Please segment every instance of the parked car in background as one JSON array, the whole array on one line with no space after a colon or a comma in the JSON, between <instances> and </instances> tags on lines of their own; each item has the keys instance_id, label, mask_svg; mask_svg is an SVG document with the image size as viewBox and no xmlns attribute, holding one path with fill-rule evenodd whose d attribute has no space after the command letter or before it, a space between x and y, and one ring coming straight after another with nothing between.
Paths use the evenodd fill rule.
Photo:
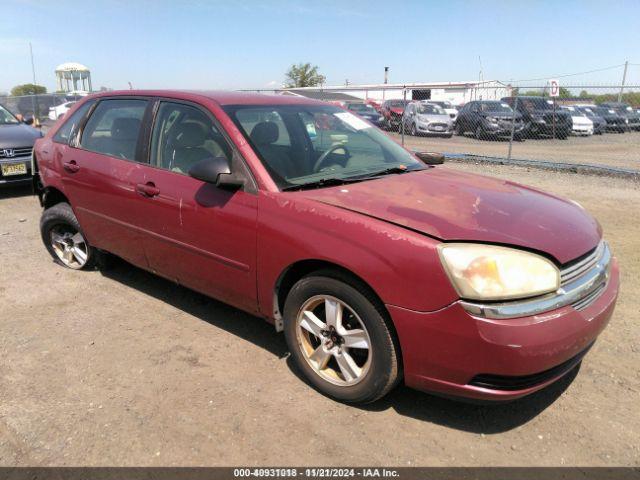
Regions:
<instances>
[{"instance_id":1,"label":"parked car in background","mask_svg":"<svg viewBox=\"0 0 640 480\"><path fill-rule=\"evenodd\" d=\"M597 115L605 120L606 124L606 131L611 132L623 133L628 130L628 120L623 116L617 113L614 109L592 104L585 104L577 106L580 108L587 108Z\"/></svg>"},{"instance_id":2,"label":"parked car in background","mask_svg":"<svg viewBox=\"0 0 640 480\"><path fill-rule=\"evenodd\" d=\"M427 101L412 102L407 105L404 114L404 131L410 135L417 135L440 136L450 138L453 134L453 121L447 112L439 106Z\"/></svg>"},{"instance_id":3,"label":"parked car in background","mask_svg":"<svg viewBox=\"0 0 640 480\"><path fill-rule=\"evenodd\" d=\"M349 103L346 105L346 109L355 113L373 124L378 127L384 126L385 122L384 117L371 105L366 103Z\"/></svg>"},{"instance_id":4,"label":"parked car in background","mask_svg":"<svg viewBox=\"0 0 640 480\"><path fill-rule=\"evenodd\" d=\"M526 96L512 97L502 97L503 102L507 103L510 107L515 109L523 116L523 120L527 125L526 135L534 137L547 136L555 136L555 138L566 139L572 131L572 123L570 114L559 107L554 105L553 101L543 97L531 96Z\"/></svg>"},{"instance_id":5,"label":"parked car in background","mask_svg":"<svg viewBox=\"0 0 640 480\"><path fill-rule=\"evenodd\" d=\"M640 116L629 104L622 102L604 102L599 105L605 108L611 109L624 118L626 122L626 126L628 130L640 130Z\"/></svg>"},{"instance_id":6,"label":"parked car in background","mask_svg":"<svg viewBox=\"0 0 640 480\"><path fill-rule=\"evenodd\" d=\"M598 114L597 114L595 110L589 107L576 105L571 107L578 110L584 114L591 120L593 124L594 134L600 135L606 132L607 127L607 123L604 117Z\"/></svg>"},{"instance_id":7,"label":"parked car in background","mask_svg":"<svg viewBox=\"0 0 640 480\"><path fill-rule=\"evenodd\" d=\"M66 113L76 102L74 101L70 101L59 105L50 107L49 110L49 119L55 121Z\"/></svg>"},{"instance_id":8,"label":"parked car in background","mask_svg":"<svg viewBox=\"0 0 640 480\"><path fill-rule=\"evenodd\" d=\"M400 129L402 121L402 116L406 106L409 102L408 100L396 99L383 101L380 112L384 118L386 128L393 131L397 131Z\"/></svg>"},{"instance_id":9,"label":"parked car in background","mask_svg":"<svg viewBox=\"0 0 640 480\"><path fill-rule=\"evenodd\" d=\"M571 116L572 124L572 132L574 135L589 136L593 135L594 131L594 123L588 118L586 114L577 108L573 106L563 106L561 108L569 112Z\"/></svg>"},{"instance_id":10,"label":"parked car in background","mask_svg":"<svg viewBox=\"0 0 640 480\"><path fill-rule=\"evenodd\" d=\"M284 333L294 367L320 392L344 402L372 402L402 382L417 389L484 400L513 400L542 389L575 369L606 325L613 313L619 287L619 270L597 221L576 203L508 181L431 166L361 118L336 106L304 98L228 92L125 91L107 92L83 99L36 144L34 158L42 188L38 191L44 208L40 224L43 244L56 262L73 270L92 268L101 252L111 252L144 269L269 320ZM123 306L123 315L135 315L135 306Z\"/></svg>"},{"instance_id":11,"label":"parked car in background","mask_svg":"<svg viewBox=\"0 0 640 480\"><path fill-rule=\"evenodd\" d=\"M524 140L523 135L525 127L521 114L513 110L507 103L499 101L471 101L461 108L459 112L455 127L457 135L463 135L467 132L473 133L477 139L481 139L505 137L510 137L513 129L514 140Z\"/></svg>"},{"instance_id":12,"label":"parked car in background","mask_svg":"<svg viewBox=\"0 0 640 480\"><path fill-rule=\"evenodd\" d=\"M0 105L0 184L6 184L27 183L31 182L31 157L34 143L38 138L42 137L42 133L38 130L20 121L7 109Z\"/></svg>"},{"instance_id":13,"label":"parked car in background","mask_svg":"<svg viewBox=\"0 0 640 480\"><path fill-rule=\"evenodd\" d=\"M448 101L441 101L427 100L426 102L440 106L444 111L448 114L455 124L459 112L458 108L453 105Z\"/></svg>"}]
</instances>

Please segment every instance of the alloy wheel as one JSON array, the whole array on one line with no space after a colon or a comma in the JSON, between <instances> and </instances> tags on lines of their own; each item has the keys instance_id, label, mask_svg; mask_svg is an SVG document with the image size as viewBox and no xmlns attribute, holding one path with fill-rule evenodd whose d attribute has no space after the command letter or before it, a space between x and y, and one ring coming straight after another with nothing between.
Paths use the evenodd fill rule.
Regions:
<instances>
[{"instance_id":1,"label":"alloy wheel","mask_svg":"<svg viewBox=\"0 0 640 480\"><path fill-rule=\"evenodd\" d=\"M61 262L66 266L73 269L80 269L86 264L88 257L88 246L82 234L69 225L59 225L52 228L50 232L51 244L53 250Z\"/></svg>"},{"instance_id":2,"label":"alloy wheel","mask_svg":"<svg viewBox=\"0 0 640 480\"><path fill-rule=\"evenodd\" d=\"M359 383L366 375L370 367L372 355L372 343L368 332L363 322L351 307L344 302L334 297L326 295L318 295L307 300L300 309L296 321L296 332L297 342L303 357L316 374L326 381L339 386L350 386Z\"/></svg>"}]
</instances>

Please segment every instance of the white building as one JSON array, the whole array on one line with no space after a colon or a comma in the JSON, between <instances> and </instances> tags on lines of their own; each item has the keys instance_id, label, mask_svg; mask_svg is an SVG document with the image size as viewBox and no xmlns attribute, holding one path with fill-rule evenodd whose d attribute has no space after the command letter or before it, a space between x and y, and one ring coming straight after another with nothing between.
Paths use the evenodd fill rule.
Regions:
<instances>
[{"instance_id":1,"label":"white building","mask_svg":"<svg viewBox=\"0 0 640 480\"><path fill-rule=\"evenodd\" d=\"M299 93L306 97L305 92L329 92L344 93L365 100L383 101L389 99L402 99L406 95L407 100L425 100L448 101L457 106L473 100L497 100L510 95L512 90L510 86L498 81L473 82L436 82L432 83L376 84L340 86L333 86L294 88L285 89L289 93Z\"/></svg>"},{"instance_id":2,"label":"white building","mask_svg":"<svg viewBox=\"0 0 640 480\"><path fill-rule=\"evenodd\" d=\"M88 93L92 91L91 76L90 70L82 64L71 62L60 64L55 70L57 86L57 91L69 93Z\"/></svg>"}]
</instances>

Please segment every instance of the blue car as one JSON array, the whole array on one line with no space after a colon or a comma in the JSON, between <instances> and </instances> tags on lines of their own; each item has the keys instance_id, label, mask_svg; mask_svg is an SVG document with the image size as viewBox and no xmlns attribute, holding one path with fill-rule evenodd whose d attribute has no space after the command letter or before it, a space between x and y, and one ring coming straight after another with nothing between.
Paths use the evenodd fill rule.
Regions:
<instances>
[{"instance_id":1,"label":"blue car","mask_svg":"<svg viewBox=\"0 0 640 480\"><path fill-rule=\"evenodd\" d=\"M350 103L346 105L347 109L363 118L378 127L382 127L384 124L384 117L372 106L368 104L364 103Z\"/></svg>"}]
</instances>

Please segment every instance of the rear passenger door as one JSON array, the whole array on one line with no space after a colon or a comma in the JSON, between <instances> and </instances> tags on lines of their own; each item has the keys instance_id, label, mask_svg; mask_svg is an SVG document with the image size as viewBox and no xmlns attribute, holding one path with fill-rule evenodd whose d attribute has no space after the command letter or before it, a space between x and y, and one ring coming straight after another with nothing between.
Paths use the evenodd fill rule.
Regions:
<instances>
[{"instance_id":1,"label":"rear passenger door","mask_svg":"<svg viewBox=\"0 0 640 480\"><path fill-rule=\"evenodd\" d=\"M256 241L257 195L244 189L234 190L223 189L188 176L188 170L196 162L210 158L224 157L233 164L234 172L244 168L244 175L250 180L250 174L211 114L197 105L168 100L159 102L151 131L149 163L145 168L144 183L153 186L157 193L145 196L141 225L145 232L145 249L150 268L155 272L181 284L249 311L257 311L256 285Z\"/></svg>"},{"instance_id":2,"label":"rear passenger door","mask_svg":"<svg viewBox=\"0 0 640 480\"><path fill-rule=\"evenodd\" d=\"M147 267L141 234L138 221L143 212L144 199L137 193L136 186L144 176L140 162L147 160L141 149L140 135L142 124L150 102L143 98L120 97L100 100L95 107L76 138L71 140L71 147L63 160L63 182L77 217L90 244L113 253L138 266Z\"/></svg>"}]
</instances>

